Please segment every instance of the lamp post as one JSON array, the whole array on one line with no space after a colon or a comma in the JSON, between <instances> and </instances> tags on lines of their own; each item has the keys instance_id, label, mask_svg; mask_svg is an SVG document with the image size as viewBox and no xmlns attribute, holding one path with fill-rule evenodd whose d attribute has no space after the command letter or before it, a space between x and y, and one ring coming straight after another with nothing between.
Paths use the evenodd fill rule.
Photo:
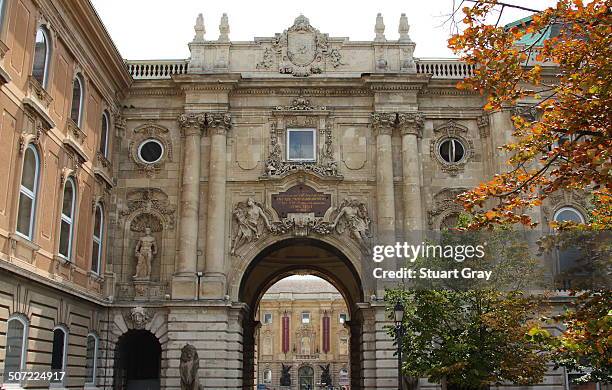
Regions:
<instances>
[{"instance_id":1,"label":"lamp post","mask_svg":"<svg viewBox=\"0 0 612 390\"><path fill-rule=\"evenodd\" d=\"M401 368L402 370L402 345L401 345L403 333L403 324L404 308L400 300L398 300L394 308L394 315L396 331L397 345L398 367L398 389L403 390L402 377Z\"/></svg>"}]
</instances>

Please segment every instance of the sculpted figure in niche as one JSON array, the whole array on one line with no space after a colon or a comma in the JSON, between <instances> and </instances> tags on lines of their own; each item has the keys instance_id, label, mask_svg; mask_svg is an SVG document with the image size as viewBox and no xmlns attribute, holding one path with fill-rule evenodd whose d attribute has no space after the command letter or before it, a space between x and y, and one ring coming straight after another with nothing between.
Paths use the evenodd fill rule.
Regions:
<instances>
[{"instance_id":1,"label":"sculpted figure in niche","mask_svg":"<svg viewBox=\"0 0 612 390\"><path fill-rule=\"evenodd\" d=\"M354 199L345 199L338 209L340 210L332 225L332 230L335 230L341 234L348 228L350 236L356 240L362 248L368 252L367 238L369 237L369 227L371 222L365 204Z\"/></svg>"},{"instance_id":2,"label":"sculpted figure in niche","mask_svg":"<svg viewBox=\"0 0 612 390\"><path fill-rule=\"evenodd\" d=\"M135 250L135 256L137 260L135 279L149 279L151 272L151 263L153 258L157 253L157 245L155 237L151 236L151 228L145 228L145 235L138 240Z\"/></svg>"},{"instance_id":3,"label":"sculpted figure in niche","mask_svg":"<svg viewBox=\"0 0 612 390\"><path fill-rule=\"evenodd\" d=\"M282 371L280 381L280 385L283 386L291 386L291 377L290 370L292 366L288 365L288 367L281 363L282 367Z\"/></svg>"},{"instance_id":4,"label":"sculpted figure in niche","mask_svg":"<svg viewBox=\"0 0 612 390\"><path fill-rule=\"evenodd\" d=\"M199 365L199 357L196 349L193 345L187 344L181 349L180 363L179 367L181 390L199 390L200 388L198 373Z\"/></svg>"},{"instance_id":5,"label":"sculpted figure in niche","mask_svg":"<svg viewBox=\"0 0 612 390\"><path fill-rule=\"evenodd\" d=\"M327 366L319 365L321 369L321 375L320 379L321 385L326 386L331 386L332 384L332 379L330 373L330 364L325 365Z\"/></svg>"},{"instance_id":6,"label":"sculpted figure in niche","mask_svg":"<svg viewBox=\"0 0 612 390\"><path fill-rule=\"evenodd\" d=\"M248 198L246 202L239 202L233 210L233 215L237 223L237 228L232 242L231 253L234 254L237 249L246 243L251 242L259 238L262 230L263 229L259 221L263 221L265 227L269 232L273 229L268 219L263 210L252 198Z\"/></svg>"}]
</instances>

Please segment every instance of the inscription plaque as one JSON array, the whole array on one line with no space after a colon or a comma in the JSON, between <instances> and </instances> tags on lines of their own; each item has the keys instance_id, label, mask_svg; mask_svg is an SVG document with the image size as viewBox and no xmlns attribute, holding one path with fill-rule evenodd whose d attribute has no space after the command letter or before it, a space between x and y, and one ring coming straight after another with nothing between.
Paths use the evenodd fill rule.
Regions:
<instances>
[{"instance_id":1,"label":"inscription plaque","mask_svg":"<svg viewBox=\"0 0 612 390\"><path fill-rule=\"evenodd\" d=\"M331 195L319 192L308 186L301 183L290 188L285 192L273 195L271 203L274 210L278 213L281 218L286 218L288 213L314 213L315 217L323 217L325 213L331 206Z\"/></svg>"}]
</instances>

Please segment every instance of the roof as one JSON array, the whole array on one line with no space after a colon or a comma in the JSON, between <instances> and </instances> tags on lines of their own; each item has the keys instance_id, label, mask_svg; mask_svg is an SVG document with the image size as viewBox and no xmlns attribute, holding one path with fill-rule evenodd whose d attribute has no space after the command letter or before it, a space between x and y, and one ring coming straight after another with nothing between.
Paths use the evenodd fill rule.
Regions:
<instances>
[{"instance_id":1,"label":"roof","mask_svg":"<svg viewBox=\"0 0 612 390\"><path fill-rule=\"evenodd\" d=\"M291 277L280 280L267 290L265 294L290 292L297 293L339 293L335 287L323 279L316 277L308 276L306 277Z\"/></svg>"}]
</instances>

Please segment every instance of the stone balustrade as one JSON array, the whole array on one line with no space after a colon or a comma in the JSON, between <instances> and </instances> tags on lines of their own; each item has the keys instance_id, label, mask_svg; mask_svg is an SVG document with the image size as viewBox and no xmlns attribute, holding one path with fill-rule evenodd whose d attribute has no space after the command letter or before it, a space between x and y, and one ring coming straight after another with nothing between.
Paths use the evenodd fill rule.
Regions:
<instances>
[{"instance_id":1,"label":"stone balustrade","mask_svg":"<svg viewBox=\"0 0 612 390\"><path fill-rule=\"evenodd\" d=\"M420 59L416 61L417 74L432 74L432 79L463 79L473 75L474 66L466 63L457 59Z\"/></svg>"},{"instance_id":2,"label":"stone balustrade","mask_svg":"<svg viewBox=\"0 0 612 390\"><path fill-rule=\"evenodd\" d=\"M189 61L187 60L144 60L142 61L125 61L129 72L133 79L138 80L170 79L173 74L187 74Z\"/></svg>"},{"instance_id":3,"label":"stone balustrade","mask_svg":"<svg viewBox=\"0 0 612 390\"><path fill-rule=\"evenodd\" d=\"M189 60L140 60L138 61L126 61L127 68L134 80L143 80L170 79L172 75L179 74L187 74L189 66ZM457 59L420 59L416 61L417 74L432 74L432 79L462 79L473 75L474 66L466 63Z\"/></svg>"}]
</instances>

